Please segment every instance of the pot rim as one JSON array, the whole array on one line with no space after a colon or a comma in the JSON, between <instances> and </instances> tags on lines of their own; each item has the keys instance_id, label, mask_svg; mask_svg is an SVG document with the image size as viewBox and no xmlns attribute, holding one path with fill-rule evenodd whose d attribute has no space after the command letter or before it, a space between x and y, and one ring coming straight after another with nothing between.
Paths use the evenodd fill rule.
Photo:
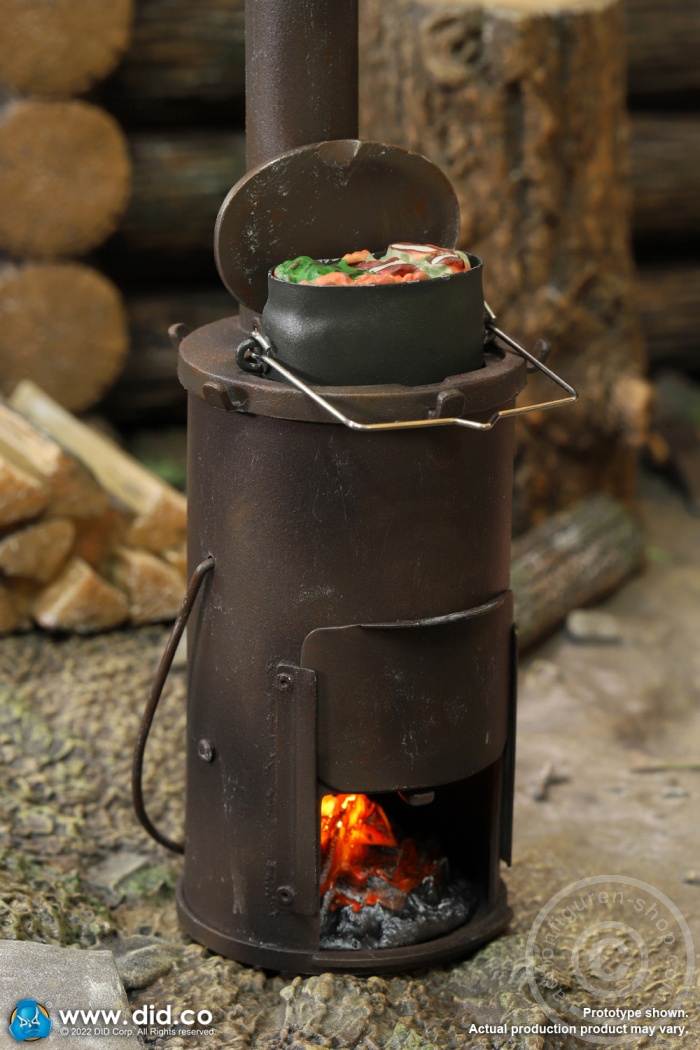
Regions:
<instances>
[{"instance_id":1,"label":"pot rim","mask_svg":"<svg viewBox=\"0 0 700 1050\"><path fill-rule=\"evenodd\" d=\"M465 277L470 274L483 268L483 259L467 251L471 266L469 270L446 274L435 277L428 277L425 281L421 280L398 282L391 284L368 284L356 286L364 289L386 289L410 287L417 284L423 286L431 282L445 282L453 278ZM342 291L352 290L355 285L324 285L302 284L285 280L275 277L272 268L268 273L268 283L273 282L275 286L282 286L316 290L331 289ZM338 262L340 259L318 259L322 263Z\"/></svg>"}]
</instances>

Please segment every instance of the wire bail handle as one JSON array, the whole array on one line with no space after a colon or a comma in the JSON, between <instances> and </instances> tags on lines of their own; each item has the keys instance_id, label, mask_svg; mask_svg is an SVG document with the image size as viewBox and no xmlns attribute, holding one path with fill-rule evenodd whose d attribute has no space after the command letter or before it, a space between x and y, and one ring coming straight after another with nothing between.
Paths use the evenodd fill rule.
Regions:
<instances>
[{"instance_id":1,"label":"wire bail handle","mask_svg":"<svg viewBox=\"0 0 700 1050\"><path fill-rule=\"evenodd\" d=\"M147 812L144 798L142 779L145 750L150 731L166 680L168 676L175 654L203 582L207 576L214 568L214 559L210 554L195 568L160 662L140 725L132 762L132 802L137 818L148 833L155 841L176 853L184 854L184 844L171 839L156 827Z\"/></svg>"},{"instance_id":2,"label":"wire bail handle","mask_svg":"<svg viewBox=\"0 0 700 1050\"><path fill-rule=\"evenodd\" d=\"M456 425L479 431L488 431L502 418L551 409L577 401L578 391L543 363L549 349L539 357L531 353L495 325L496 315L485 302L485 324L490 342L498 339L528 362L528 370L539 370L566 392L566 396L536 404L498 410L485 422L457 417L450 417L374 423L362 423L350 418L276 359L274 346L262 332L256 330L237 347L236 354L237 363L243 370L257 374L263 374L272 368L342 424L355 431L385 431L449 425Z\"/></svg>"}]
</instances>

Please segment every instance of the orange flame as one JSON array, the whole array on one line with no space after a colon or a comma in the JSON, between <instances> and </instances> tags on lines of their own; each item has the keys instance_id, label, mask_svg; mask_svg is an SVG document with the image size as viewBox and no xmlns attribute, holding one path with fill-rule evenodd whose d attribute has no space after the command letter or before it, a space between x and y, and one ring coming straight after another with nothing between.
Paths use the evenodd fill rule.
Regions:
<instances>
[{"instance_id":1,"label":"orange flame","mask_svg":"<svg viewBox=\"0 0 700 1050\"><path fill-rule=\"evenodd\" d=\"M366 905L378 903L395 910L402 908L406 896L429 876L438 877L440 864L418 851L413 840L406 838L399 842L383 809L364 794L324 795L321 805L321 846L322 868L321 898L331 891L330 900L326 902L332 910L349 904L356 912Z\"/></svg>"}]
</instances>

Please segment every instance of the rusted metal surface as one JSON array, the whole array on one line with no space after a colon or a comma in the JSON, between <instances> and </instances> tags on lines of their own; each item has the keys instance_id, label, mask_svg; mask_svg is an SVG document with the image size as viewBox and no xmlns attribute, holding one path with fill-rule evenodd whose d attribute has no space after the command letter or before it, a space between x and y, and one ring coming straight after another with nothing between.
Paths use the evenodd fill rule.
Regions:
<instances>
[{"instance_id":1,"label":"rusted metal surface","mask_svg":"<svg viewBox=\"0 0 700 1050\"><path fill-rule=\"evenodd\" d=\"M312 144L280 156L249 172L233 187L220 209L215 232L215 254L219 272L225 285L243 305L262 312L268 293L268 271L285 260L304 254L319 258L338 258L347 252L363 248L383 252L391 242L407 241L453 247L459 233L459 207L452 185L439 168L423 156L397 146L353 139Z\"/></svg>"},{"instance_id":2,"label":"rusted metal surface","mask_svg":"<svg viewBox=\"0 0 700 1050\"><path fill-rule=\"evenodd\" d=\"M328 140L358 138L358 0L330 3L324 0L249 0L245 7L246 64L246 119L247 165L249 170L297 147ZM241 324L249 333L259 319L258 311L241 305Z\"/></svg>"},{"instance_id":3,"label":"rusted metal surface","mask_svg":"<svg viewBox=\"0 0 700 1050\"><path fill-rule=\"evenodd\" d=\"M246 58L246 127L248 167L252 168L296 147L325 140L358 138L358 0L330 3L324 0L250 0L245 9Z\"/></svg>"},{"instance_id":4,"label":"rusted metal surface","mask_svg":"<svg viewBox=\"0 0 700 1050\"><path fill-rule=\"evenodd\" d=\"M523 359L491 345L485 348L485 367L462 375L450 376L444 382L410 387L393 384L374 386L328 386L323 388L323 395L331 404L368 422L379 422L389 419L437 418L460 414L488 418L495 407L511 402L524 387L528 378ZM326 412L289 384L269 381L263 377L242 371L235 363L235 350L246 335L237 318L231 317L205 326L183 339L180 345L178 373L183 386L195 397L204 399L214 407L224 408L221 398L225 392L232 410L284 419L333 424Z\"/></svg>"},{"instance_id":5,"label":"rusted metal surface","mask_svg":"<svg viewBox=\"0 0 700 1050\"><path fill-rule=\"evenodd\" d=\"M320 749L310 723L313 693L295 710L292 694L317 676L318 702L327 705L328 666L303 657L305 639L317 632L355 624L390 624L385 633L411 630L437 636L445 628L402 624L476 611L508 591L513 424L509 419L487 434L443 428L414 432L362 434L315 419L316 407L298 391L239 371L230 352L231 323L221 322L189 335L180 346L181 373L191 385L189 469L189 559L193 565L210 552L217 563L205 601L198 601L189 635L188 784L184 877L179 893L180 916L188 931L214 949L252 964L311 972L333 969L378 971L438 961L459 955L502 928L509 914L498 888L498 859L509 804L501 785L507 773L501 758L508 734L508 700L514 669L508 653L511 613L498 615L471 654L467 642L451 647L424 638L408 663L424 661L425 674L415 687L373 693L376 705L406 703L418 745L455 755L453 716L457 709L469 762L451 771L463 779L444 785L438 754L422 760L421 775L411 776L416 741L392 739L392 787L433 791L435 800L421 807L407 806L397 794L380 796L401 806L401 822L409 835L432 826L450 857L476 885L482 903L476 917L462 929L422 945L371 952L320 952L318 915L309 906L319 887L318 857L319 809L327 742L344 747L344 784L361 784L367 770L362 752L371 737L371 697L359 697L356 723L351 684L364 691L373 676L372 665L361 652L334 653L333 680L347 680L346 700L334 702L332 732L321 727ZM350 410L399 414L438 412L458 400L468 410L488 414L511 403L527 377L523 359L489 353L485 368L427 387L349 387L323 390ZM217 383L240 408L228 409L206 398L210 383ZM434 729L420 723L430 678L440 687L427 707ZM215 760L204 763L196 750L202 738L210 742ZM384 710L374 731L388 732L392 712ZM279 845L295 836L293 855Z\"/></svg>"},{"instance_id":6,"label":"rusted metal surface","mask_svg":"<svg viewBox=\"0 0 700 1050\"><path fill-rule=\"evenodd\" d=\"M305 637L300 662L315 671L318 678L318 771L320 779L337 792L386 792L431 787L465 779L495 762L504 750L507 733L507 707L500 701L508 694L510 674L510 640L513 618L512 597L508 592L478 607L426 620L317 628Z\"/></svg>"},{"instance_id":7,"label":"rusted metal surface","mask_svg":"<svg viewBox=\"0 0 700 1050\"><path fill-rule=\"evenodd\" d=\"M526 381L526 358L484 342L483 300L479 284L475 319L450 319L441 331L433 302L416 307L425 338L415 339L416 316L398 323L395 360L386 373L330 371L321 376L345 385L297 388L291 371L279 381L240 369L235 350L257 324L268 295L268 269L293 255L338 256L353 248L381 249L398 238L454 245L459 225L455 194L442 174L424 158L381 144L357 143L357 4L317 0L251 0L246 11L249 175L232 190L217 222L217 261L225 283L242 302L241 319L217 322L188 335L176 329L180 377L189 392L188 559L193 568L213 559L217 567L199 598L190 587L185 868L178 889L178 911L185 929L208 947L251 965L309 973L342 970L371 973L425 966L461 956L499 932L511 918L499 874L499 858L509 858L512 816L516 673L509 574L514 421L508 414ZM459 929L407 947L341 951L320 949L320 799L327 791L372 792L405 834L419 841L433 838L479 899L476 911ZM399 369L433 338L450 362L428 374ZM383 348L371 335L371 310L361 310L349 339L377 357ZM464 364L464 328L478 347L475 359ZM366 432L361 427L390 420L408 426ZM331 359L341 334L320 341ZM259 362L272 367L269 340ZM303 320L302 348L313 319Z\"/></svg>"}]
</instances>

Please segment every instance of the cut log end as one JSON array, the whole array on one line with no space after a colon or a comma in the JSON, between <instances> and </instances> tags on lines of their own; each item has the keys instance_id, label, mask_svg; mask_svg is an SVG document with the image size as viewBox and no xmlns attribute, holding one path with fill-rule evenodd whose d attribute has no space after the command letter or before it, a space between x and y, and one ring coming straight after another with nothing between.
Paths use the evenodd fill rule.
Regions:
<instances>
[{"instance_id":1,"label":"cut log end","mask_svg":"<svg viewBox=\"0 0 700 1050\"><path fill-rule=\"evenodd\" d=\"M8 396L19 381L31 376L37 379L48 394L68 409L79 411L95 405L121 372L128 350L128 332L126 316L119 291L108 279L89 267L74 263L37 263L17 267L8 265L0 269L0 392Z\"/></svg>"},{"instance_id":2,"label":"cut log end","mask_svg":"<svg viewBox=\"0 0 700 1050\"><path fill-rule=\"evenodd\" d=\"M42 592L33 604L33 615L37 624L50 631L71 631L88 634L120 626L128 619L129 609L125 595L102 578L83 560L76 558L70 561L60 576Z\"/></svg>"},{"instance_id":3,"label":"cut log end","mask_svg":"<svg viewBox=\"0 0 700 1050\"><path fill-rule=\"evenodd\" d=\"M133 513L134 517L126 538L128 545L158 553L183 543L186 527L186 501L184 496L159 479L105 436L94 431L65 411L32 382L26 380L16 388L11 399L13 407L46 432L63 448L79 459L91 472L113 499Z\"/></svg>"},{"instance_id":4,"label":"cut log end","mask_svg":"<svg viewBox=\"0 0 700 1050\"><path fill-rule=\"evenodd\" d=\"M82 254L98 246L114 231L127 205L130 189L130 162L125 138L118 124L105 111L81 101L52 102L22 100L7 105L0 119L0 199L13 204L0 210L0 248L12 254L38 258Z\"/></svg>"},{"instance_id":5,"label":"cut log end","mask_svg":"<svg viewBox=\"0 0 700 1050\"><path fill-rule=\"evenodd\" d=\"M95 82L107 76L115 67L129 45L134 0L111 0L97 3L92 0L43 0L41 4L29 3L25 0L0 0L0 80L22 93L45 97L62 97L84 92Z\"/></svg>"},{"instance_id":6,"label":"cut log end","mask_svg":"<svg viewBox=\"0 0 700 1050\"><path fill-rule=\"evenodd\" d=\"M0 401L0 634L25 629L33 622L50 631L89 633L110 629L125 623L146 624L175 618L185 590L184 563L185 501L183 495L149 472L105 435L76 419L31 382L25 381L17 386L10 405ZM138 540L152 550L128 548Z\"/></svg>"},{"instance_id":7,"label":"cut log end","mask_svg":"<svg viewBox=\"0 0 700 1050\"><path fill-rule=\"evenodd\" d=\"M123 549L117 553L113 570L113 580L126 594L128 599L131 622L137 625L175 619L184 595L185 583L183 576L176 568L147 551Z\"/></svg>"},{"instance_id":8,"label":"cut log end","mask_svg":"<svg viewBox=\"0 0 700 1050\"><path fill-rule=\"evenodd\" d=\"M45 509L49 501L49 491L36 476L21 468L14 459L0 453L0 529L35 518Z\"/></svg>"},{"instance_id":9,"label":"cut log end","mask_svg":"<svg viewBox=\"0 0 700 1050\"><path fill-rule=\"evenodd\" d=\"M0 539L0 571L7 577L18 577L43 583L47 583L52 580L67 558L73 546L76 533L75 526L71 520L57 518L43 521L12 533Z\"/></svg>"}]
</instances>

